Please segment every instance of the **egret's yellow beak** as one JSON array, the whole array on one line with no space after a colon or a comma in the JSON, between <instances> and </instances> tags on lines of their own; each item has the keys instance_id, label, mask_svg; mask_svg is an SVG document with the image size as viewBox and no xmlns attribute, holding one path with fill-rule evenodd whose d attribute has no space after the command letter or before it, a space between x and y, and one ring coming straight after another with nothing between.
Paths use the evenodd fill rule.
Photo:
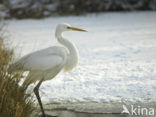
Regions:
<instances>
[{"instance_id":1,"label":"egret's yellow beak","mask_svg":"<svg viewBox=\"0 0 156 117\"><path fill-rule=\"evenodd\" d=\"M67 28L75 31L88 32L85 30L73 27L69 27Z\"/></svg>"}]
</instances>

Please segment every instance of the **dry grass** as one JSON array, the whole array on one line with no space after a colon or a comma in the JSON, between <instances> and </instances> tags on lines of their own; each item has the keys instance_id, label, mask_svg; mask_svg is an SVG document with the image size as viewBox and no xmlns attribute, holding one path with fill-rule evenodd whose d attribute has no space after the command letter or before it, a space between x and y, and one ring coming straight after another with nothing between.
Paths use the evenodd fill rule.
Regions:
<instances>
[{"instance_id":1,"label":"dry grass","mask_svg":"<svg viewBox=\"0 0 156 117\"><path fill-rule=\"evenodd\" d=\"M11 61L13 54L13 52L7 49L4 45L2 37L0 35L0 117L32 117L32 113L34 109L32 105L33 103L32 99L30 94L26 94L26 88L23 86L19 86L19 83L21 79L21 77L19 74L15 73L9 74L8 76L7 68L8 70L8 66ZM0 30L1 32L1 28Z\"/></svg>"}]
</instances>

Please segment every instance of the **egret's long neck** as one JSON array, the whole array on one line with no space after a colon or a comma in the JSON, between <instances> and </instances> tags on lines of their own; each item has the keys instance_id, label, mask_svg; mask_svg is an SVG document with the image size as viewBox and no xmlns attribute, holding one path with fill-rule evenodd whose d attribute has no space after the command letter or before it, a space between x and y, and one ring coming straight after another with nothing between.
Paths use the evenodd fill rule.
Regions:
<instances>
[{"instance_id":1,"label":"egret's long neck","mask_svg":"<svg viewBox=\"0 0 156 117\"><path fill-rule=\"evenodd\" d=\"M56 34L55 34L58 41L60 43L66 47L69 53L68 52L68 57L65 68L65 71L69 71L70 70L76 66L78 62L78 53L77 49L73 43L63 37L61 32L57 32L56 30Z\"/></svg>"}]
</instances>

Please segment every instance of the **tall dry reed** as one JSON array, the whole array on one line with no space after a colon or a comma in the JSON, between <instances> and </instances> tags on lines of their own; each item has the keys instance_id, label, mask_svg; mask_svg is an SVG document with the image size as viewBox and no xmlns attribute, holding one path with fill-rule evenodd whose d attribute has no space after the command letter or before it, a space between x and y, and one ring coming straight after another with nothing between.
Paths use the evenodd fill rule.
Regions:
<instances>
[{"instance_id":1,"label":"tall dry reed","mask_svg":"<svg viewBox=\"0 0 156 117\"><path fill-rule=\"evenodd\" d=\"M8 66L12 59L13 53L13 51L6 48L4 44L3 39L0 34L0 117L32 117L32 113L34 109L32 105L33 103L31 95L26 93L26 89L24 86L20 86L19 84L21 80L21 76L20 73L14 73L8 74ZM1 27L0 30L1 32Z\"/></svg>"}]
</instances>

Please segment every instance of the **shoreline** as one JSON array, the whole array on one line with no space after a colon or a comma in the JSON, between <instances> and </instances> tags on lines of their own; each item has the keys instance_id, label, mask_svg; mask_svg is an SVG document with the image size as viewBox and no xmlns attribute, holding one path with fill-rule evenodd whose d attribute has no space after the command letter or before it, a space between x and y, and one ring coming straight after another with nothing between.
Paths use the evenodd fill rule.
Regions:
<instances>
[{"instance_id":1,"label":"shoreline","mask_svg":"<svg viewBox=\"0 0 156 117\"><path fill-rule=\"evenodd\" d=\"M132 102L125 103L113 102L115 103L109 102L102 103L98 102L75 102L63 103L59 102L61 103L49 103L44 105L45 111L48 116L49 117L140 117L155 117L156 113L156 102L144 102L130 103ZM130 113L122 113L124 109L125 112L124 106L125 107L126 107L129 112ZM37 112L41 114L40 111L39 106Z\"/></svg>"}]
</instances>

